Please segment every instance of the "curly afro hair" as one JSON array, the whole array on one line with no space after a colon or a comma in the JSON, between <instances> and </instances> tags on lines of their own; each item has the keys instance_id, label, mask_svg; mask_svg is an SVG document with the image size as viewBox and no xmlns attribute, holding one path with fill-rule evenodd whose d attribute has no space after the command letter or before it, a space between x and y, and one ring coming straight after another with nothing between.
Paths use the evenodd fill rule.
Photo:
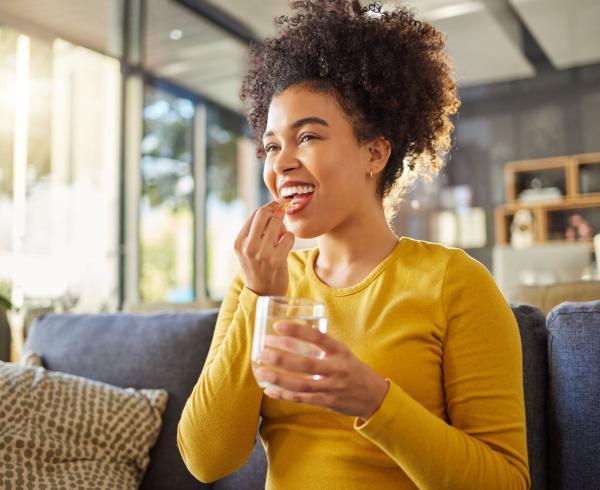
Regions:
<instances>
[{"instance_id":1,"label":"curly afro hair","mask_svg":"<svg viewBox=\"0 0 600 490\"><path fill-rule=\"evenodd\" d=\"M379 183L378 192L383 199L395 189L402 194L408 185L400 183L407 165L412 172L413 180L420 175L431 179L443 165L443 156L451 147L452 118L459 106L451 64L444 50L444 35L427 23L416 20L412 12L403 6L387 13L376 3L363 8L359 0L310 0L293 2L294 17L282 16L274 20L280 27L275 35L251 46L246 70L239 95L245 104L249 123L257 141L257 156L264 159L261 138L265 130L269 106L273 97L295 84L302 84L311 89L331 93L349 118L358 142L363 143L381 135L391 144L391 154Z\"/></svg>"}]
</instances>

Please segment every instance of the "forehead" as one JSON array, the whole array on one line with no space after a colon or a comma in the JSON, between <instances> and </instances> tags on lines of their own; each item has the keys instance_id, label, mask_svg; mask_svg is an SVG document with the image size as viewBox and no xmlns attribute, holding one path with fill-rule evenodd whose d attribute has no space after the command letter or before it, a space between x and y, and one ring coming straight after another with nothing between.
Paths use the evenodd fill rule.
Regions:
<instances>
[{"instance_id":1,"label":"forehead","mask_svg":"<svg viewBox=\"0 0 600 490\"><path fill-rule=\"evenodd\" d=\"M295 121L310 117L315 117L323 119L328 122L329 126L340 124L350 124L335 97L335 96L327 92L301 87L290 87L272 99L269 107L266 131L278 132L286 130Z\"/></svg>"}]
</instances>

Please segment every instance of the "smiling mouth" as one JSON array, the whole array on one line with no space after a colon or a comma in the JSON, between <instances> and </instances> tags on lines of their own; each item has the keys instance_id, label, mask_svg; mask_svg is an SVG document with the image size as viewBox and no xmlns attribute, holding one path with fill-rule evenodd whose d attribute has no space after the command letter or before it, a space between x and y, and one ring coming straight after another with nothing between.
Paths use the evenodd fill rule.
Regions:
<instances>
[{"instance_id":1,"label":"smiling mouth","mask_svg":"<svg viewBox=\"0 0 600 490\"><path fill-rule=\"evenodd\" d=\"M281 206L280 209L285 212L286 215L293 215L300 212L306 207L313 197L314 191L306 193L299 193L291 195L286 197L284 202Z\"/></svg>"},{"instance_id":2,"label":"smiling mouth","mask_svg":"<svg viewBox=\"0 0 600 490\"><path fill-rule=\"evenodd\" d=\"M313 185L299 185L297 186L284 187L280 189L279 193L281 197L294 197L297 195L310 194L314 192L315 188Z\"/></svg>"}]
</instances>

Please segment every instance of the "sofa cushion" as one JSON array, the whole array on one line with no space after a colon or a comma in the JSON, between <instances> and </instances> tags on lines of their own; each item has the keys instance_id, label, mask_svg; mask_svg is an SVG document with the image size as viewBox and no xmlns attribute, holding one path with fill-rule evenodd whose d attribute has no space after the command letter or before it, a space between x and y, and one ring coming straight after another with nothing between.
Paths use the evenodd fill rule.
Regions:
<instances>
[{"instance_id":1,"label":"sofa cushion","mask_svg":"<svg viewBox=\"0 0 600 490\"><path fill-rule=\"evenodd\" d=\"M69 314L51 314L37 319L32 326L24 349L39 353L47 369L70 373L123 387L144 388L164 388L169 394L169 400L163 419L163 428L156 444L150 454L151 462L141 486L142 490L174 489L183 490L212 487L198 482L188 471L179 454L176 443L177 425L184 405L198 378L211 342L217 310L195 312L157 313L152 314L126 313L81 315Z\"/></svg>"},{"instance_id":2,"label":"sofa cushion","mask_svg":"<svg viewBox=\"0 0 600 490\"><path fill-rule=\"evenodd\" d=\"M583 303L563 303L552 310L547 318L549 367L549 404L551 488L597 488L600 480L600 301Z\"/></svg>"},{"instance_id":3,"label":"sofa cushion","mask_svg":"<svg viewBox=\"0 0 600 490\"><path fill-rule=\"evenodd\" d=\"M137 489L150 462L148 453L157 440L161 425L161 416L167 403L168 394L163 390L137 390L120 388L81 377L0 361L0 479L1 488L60 488Z\"/></svg>"},{"instance_id":4,"label":"sofa cushion","mask_svg":"<svg viewBox=\"0 0 600 490\"><path fill-rule=\"evenodd\" d=\"M521 339L523 356L523 370L529 467L533 490L547 489L548 451L547 418L548 376L547 365L547 341L546 320L542 312L536 308L528 305L512 304L511 306L519 327Z\"/></svg>"}]
</instances>

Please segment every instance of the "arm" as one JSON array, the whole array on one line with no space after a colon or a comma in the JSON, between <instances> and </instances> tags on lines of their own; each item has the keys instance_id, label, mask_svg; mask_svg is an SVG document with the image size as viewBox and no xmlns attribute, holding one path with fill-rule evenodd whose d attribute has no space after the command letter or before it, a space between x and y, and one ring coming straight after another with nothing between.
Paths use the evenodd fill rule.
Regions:
<instances>
[{"instance_id":1,"label":"arm","mask_svg":"<svg viewBox=\"0 0 600 490\"><path fill-rule=\"evenodd\" d=\"M253 376L250 361L256 294L244 287L242 279L238 275L220 309L211 346L199 379L184 407L178 427L177 443L185 464L193 475L203 482L211 482L237 470L245 464L254 446L258 424L262 393Z\"/></svg>"},{"instance_id":2,"label":"arm","mask_svg":"<svg viewBox=\"0 0 600 490\"><path fill-rule=\"evenodd\" d=\"M443 365L447 415L451 425L432 414L395 384L390 383L390 388L379 409L364 425L357 419L355 428L394 459L419 487L425 489L524 489L529 487L522 377L521 345L515 318L487 270L480 264L461 251L456 251L450 260L443 286L443 308L448 323L444 342Z\"/></svg>"}]
</instances>

